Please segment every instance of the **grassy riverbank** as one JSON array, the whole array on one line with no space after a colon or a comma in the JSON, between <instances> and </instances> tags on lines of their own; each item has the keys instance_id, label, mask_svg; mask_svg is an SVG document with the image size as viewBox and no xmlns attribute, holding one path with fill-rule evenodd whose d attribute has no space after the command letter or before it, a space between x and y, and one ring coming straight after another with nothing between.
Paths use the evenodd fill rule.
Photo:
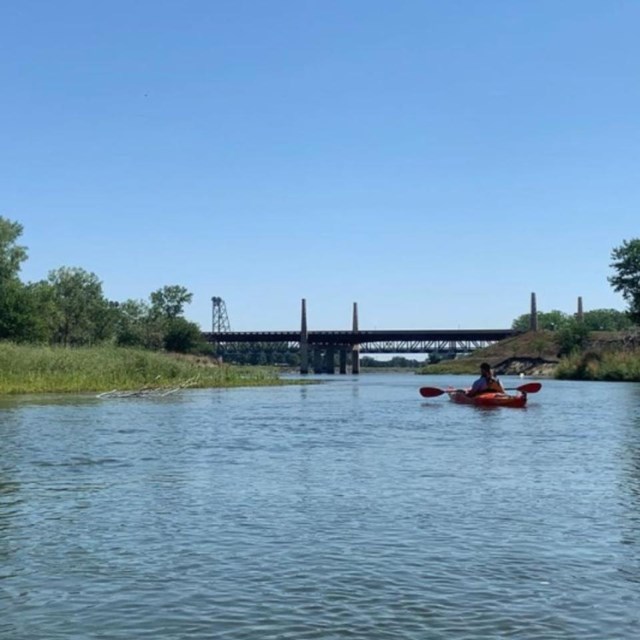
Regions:
<instances>
[{"instance_id":1,"label":"grassy riverbank","mask_svg":"<svg viewBox=\"0 0 640 640\"><path fill-rule=\"evenodd\" d=\"M444 360L436 364L430 364L423 367L419 373L424 374L453 374L476 375L482 362L487 361L494 367L502 363L515 359L524 359L532 361L544 361L557 363L559 347L554 333L546 331L530 332L502 340L485 348L479 349L466 356L451 360ZM501 374L507 373L500 370Z\"/></svg>"},{"instance_id":2,"label":"grassy riverbank","mask_svg":"<svg viewBox=\"0 0 640 640\"><path fill-rule=\"evenodd\" d=\"M76 348L48 347L0 343L0 394L67 392L97 392L115 390L132 390L151 387L173 388L185 385L198 388L277 385L282 383L275 369L264 367L243 367L216 364L205 358L182 358L172 355L142 350L111 347Z\"/></svg>"},{"instance_id":3,"label":"grassy riverbank","mask_svg":"<svg viewBox=\"0 0 640 640\"><path fill-rule=\"evenodd\" d=\"M501 341L484 349L477 350L468 356L454 360L445 360L440 363L425 366L418 372L422 374L454 374L476 375L481 362L486 361L496 368L498 375L516 375L522 371L525 375L546 376L562 379L586 380L621 381L640 382L640 349L637 345L638 341L631 332L591 332L588 340L581 350L576 350L570 355L560 357L561 345L555 332L541 331L528 333Z\"/></svg>"},{"instance_id":4,"label":"grassy riverbank","mask_svg":"<svg viewBox=\"0 0 640 640\"><path fill-rule=\"evenodd\" d=\"M602 352L590 352L575 354L561 359L555 371L555 377L559 379L590 380L640 382L640 350L635 349L630 351Z\"/></svg>"}]
</instances>

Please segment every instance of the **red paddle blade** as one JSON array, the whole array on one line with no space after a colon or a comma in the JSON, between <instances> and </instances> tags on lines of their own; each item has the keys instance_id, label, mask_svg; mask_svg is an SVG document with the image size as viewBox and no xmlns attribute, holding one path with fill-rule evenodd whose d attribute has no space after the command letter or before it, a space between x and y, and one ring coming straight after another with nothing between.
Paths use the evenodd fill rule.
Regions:
<instances>
[{"instance_id":1,"label":"red paddle blade","mask_svg":"<svg viewBox=\"0 0 640 640\"><path fill-rule=\"evenodd\" d=\"M418 390L423 397L434 397L442 395L446 393L443 389L431 387L422 387Z\"/></svg>"},{"instance_id":2,"label":"red paddle blade","mask_svg":"<svg viewBox=\"0 0 640 640\"><path fill-rule=\"evenodd\" d=\"M542 384L537 382L529 383L517 387L517 390L526 393L536 393L541 390Z\"/></svg>"}]
</instances>

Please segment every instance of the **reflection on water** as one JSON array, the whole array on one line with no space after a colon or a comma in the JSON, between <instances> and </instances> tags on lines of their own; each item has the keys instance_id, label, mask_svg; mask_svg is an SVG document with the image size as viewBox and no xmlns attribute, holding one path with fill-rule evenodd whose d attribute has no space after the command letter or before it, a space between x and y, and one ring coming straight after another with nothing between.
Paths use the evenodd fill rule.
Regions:
<instances>
[{"instance_id":1,"label":"reflection on water","mask_svg":"<svg viewBox=\"0 0 640 640\"><path fill-rule=\"evenodd\" d=\"M416 391L424 380L411 375L335 376L327 384L270 389L199 390L165 398L22 397L0 399L0 638L155 638L367 638L637 638L640 609L640 386L547 381L525 410L478 411L440 397L424 401ZM446 386L451 380L430 380L430 384Z\"/></svg>"},{"instance_id":2,"label":"reflection on water","mask_svg":"<svg viewBox=\"0 0 640 640\"><path fill-rule=\"evenodd\" d=\"M621 443L620 499L621 505L621 544L632 545L635 549L640 548L640 409L636 409L636 419L630 422L624 430L624 438ZM626 563L618 569L631 582L640 583L640 553L631 565Z\"/></svg>"}]
</instances>

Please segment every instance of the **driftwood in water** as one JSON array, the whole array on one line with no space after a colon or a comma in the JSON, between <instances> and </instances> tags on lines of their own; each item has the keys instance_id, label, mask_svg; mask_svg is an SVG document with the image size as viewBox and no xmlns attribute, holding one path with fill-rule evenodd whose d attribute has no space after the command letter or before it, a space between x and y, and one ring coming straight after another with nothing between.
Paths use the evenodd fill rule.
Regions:
<instances>
[{"instance_id":1,"label":"driftwood in water","mask_svg":"<svg viewBox=\"0 0 640 640\"><path fill-rule=\"evenodd\" d=\"M188 387L192 386L196 383L198 378L194 377L183 382L176 386L171 387L163 386L150 386L148 385L137 390L119 390L115 389L110 391L101 393L96 396L99 398L117 398L140 397L163 397L177 392Z\"/></svg>"}]
</instances>

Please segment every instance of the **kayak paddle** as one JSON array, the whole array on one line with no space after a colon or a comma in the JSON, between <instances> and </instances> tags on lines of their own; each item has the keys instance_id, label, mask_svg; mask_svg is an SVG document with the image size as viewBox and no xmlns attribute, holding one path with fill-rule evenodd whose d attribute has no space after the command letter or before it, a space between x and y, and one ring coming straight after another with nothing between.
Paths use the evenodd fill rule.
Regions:
<instances>
[{"instance_id":1,"label":"kayak paddle","mask_svg":"<svg viewBox=\"0 0 640 640\"><path fill-rule=\"evenodd\" d=\"M541 388L542 384L537 382L530 383L527 383L515 388L505 388L505 391L510 390L514 390L526 393L537 393ZM418 390L423 397L434 397L442 395L448 392L448 390L434 387L422 387Z\"/></svg>"}]
</instances>

